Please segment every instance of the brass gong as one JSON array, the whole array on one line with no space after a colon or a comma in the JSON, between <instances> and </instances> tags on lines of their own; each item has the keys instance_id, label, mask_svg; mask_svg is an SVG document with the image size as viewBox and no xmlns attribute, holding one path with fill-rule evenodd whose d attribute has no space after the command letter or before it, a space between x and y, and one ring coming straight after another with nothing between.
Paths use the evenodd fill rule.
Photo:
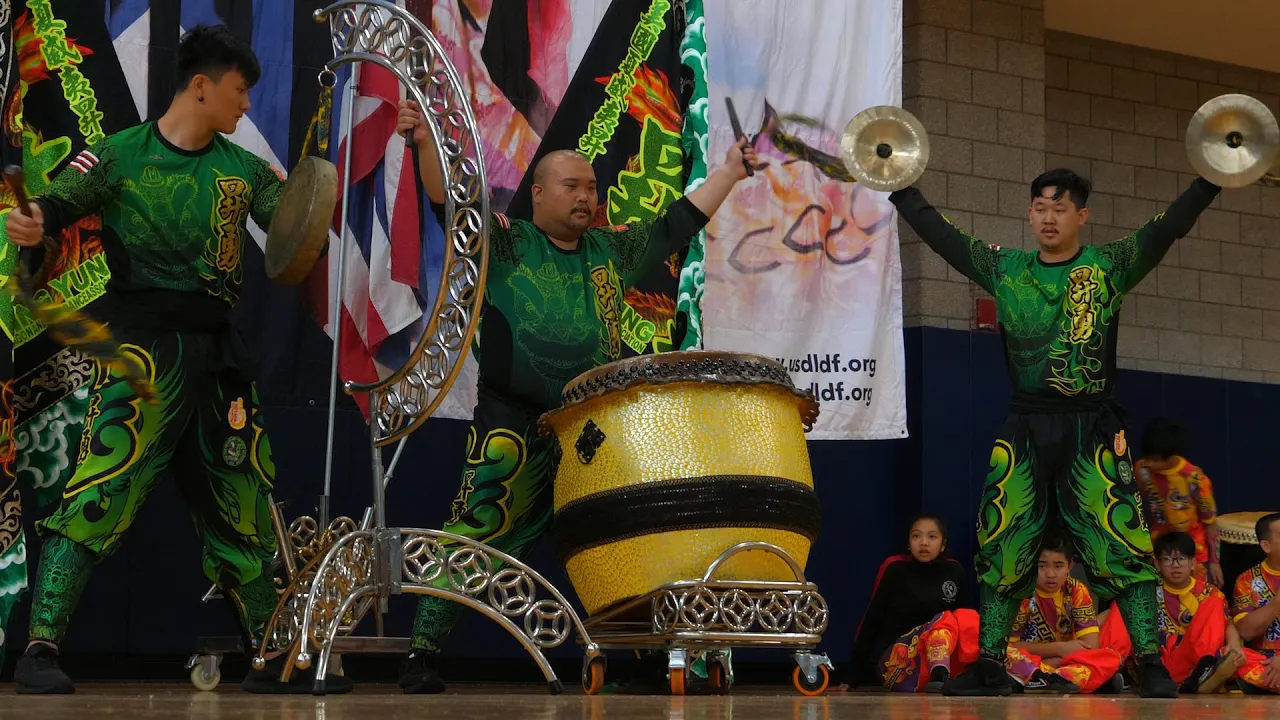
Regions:
<instances>
[{"instance_id":1,"label":"brass gong","mask_svg":"<svg viewBox=\"0 0 1280 720\"><path fill-rule=\"evenodd\" d=\"M297 285L303 282L328 245L328 236L337 200L337 168L329 161L313 156L302 158L286 182L267 234L265 253L265 269L269 278L286 285Z\"/></svg>"},{"instance_id":2,"label":"brass gong","mask_svg":"<svg viewBox=\"0 0 1280 720\"><path fill-rule=\"evenodd\" d=\"M1186 134L1186 145L1190 163L1201 177L1224 188L1245 187L1258 181L1275 165L1280 144L1280 127L1270 109L1259 100L1245 94L1226 94L1214 98L1204 104L1191 119Z\"/></svg>"},{"instance_id":3,"label":"brass gong","mask_svg":"<svg viewBox=\"0 0 1280 720\"><path fill-rule=\"evenodd\" d=\"M857 114L847 125L841 140L841 155L847 169L861 185L877 191L892 192L908 187L922 175L927 165L930 151L928 137L923 125L914 115L898 106L873 106Z\"/></svg>"}]
</instances>

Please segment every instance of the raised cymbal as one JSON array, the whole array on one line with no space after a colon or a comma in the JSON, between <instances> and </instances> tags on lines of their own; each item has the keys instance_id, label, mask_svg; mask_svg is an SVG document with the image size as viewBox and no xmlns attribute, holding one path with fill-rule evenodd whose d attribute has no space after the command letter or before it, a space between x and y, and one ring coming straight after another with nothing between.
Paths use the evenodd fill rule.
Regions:
<instances>
[{"instance_id":1,"label":"raised cymbal","mask_svg":"<svg viewBox=\"0 0 1280 720\"><path fill-rule=\"evenodd\" d=\"M1248 186L1258 181L1276 162L1280 144L1280 127L1270 109L1259 100L1245 94L1225 94L1209 100L1193 115L1186 133L1186 145L1190 163L1200 176L1221 187L1232 188Z\"/></svg>"},{"instance_id":2,"label":"raised cymbal","mask_svg":"<svg viewBox=\"0 0 1280 720\"><path fill-rule=\"evenodd\" d=\"M329 161L313 156L309 156L302 159L286 181L268 231L265 250L265 269L268 277L277 282L288 285L297 285L304 281L327 246L329 229L332 222L337 199L337 168Z\"/></svg>"},{"instance_id":3,"label":"raised cymbal","mask_svg":"<svg viewBox=\"0 0 1280 720\"><path fill-rule=\"evenodd\" d=\"M892 192L906 187L917 181L926 168L929 157L929 140L923 125L914 115L898 106L873 106L858 113L847 125L841 140L841 155L847 169L861 185L877 191Z\"/></svg>"}]
</instances>

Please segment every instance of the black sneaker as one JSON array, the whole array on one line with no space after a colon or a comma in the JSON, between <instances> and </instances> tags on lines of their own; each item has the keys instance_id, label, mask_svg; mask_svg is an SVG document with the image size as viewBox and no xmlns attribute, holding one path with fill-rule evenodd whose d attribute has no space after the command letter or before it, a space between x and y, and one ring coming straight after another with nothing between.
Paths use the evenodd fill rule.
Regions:
<instances>
[{"instance_id":1,"label":"black sneaker","mask_svg":"<svg viewBox=\"0 0 1280 720\"><path fill-rule=\"evenodd\" d=\"M1235 675L1239 667L1239 661L1233 653L1222 657L1210 656L1203 657L1194 670L1181 687L1180 692L1186 694L1215 694Z\"/></svg>"},{"instance_id":2,"label":"black sneaker","mask_svg":"<svg viewBox=\"0 0 1280 720\"><path fill-rule=\"evenodd\" d=\"M1152 655L1140 659L1138 664L1137 679L1140 696L1144 698L1163 698L1172 699L1178 697L1178 685L1174 681L1158 655Z\"/></svg>"},{"instance_id":3,"label":"black sneaker","mask_svg":"<svg viewBox=\"0 0 1280 720\"><path fill-rule=\"evenodd\" d=\"M438 672L438 653L427 650L412 650L402 665L399 681L400 686L406 694L436 694L444 692L445 686Z\"/></svg>"},{"instance_id":4,"label":"black sneaker","mask_svg":"<svg viewBox=\"0 0 1280 720\"><path fill-rule=\"evenodd\" d=\"M941 693L944 686L950 679L950 673L947 668L939 666L935 668L931 671L930 678L924 689L926 693L936 694Z\"/></svg>"},{"instance_id":5,"label":"black sneaker","mask_svg":"<svg viewBox=\"0 0 1280 720\"><path fill-rule=\"evenodd\" d=\"M284 657L277 657L267 662L262 670L251 669L242 682L242 690L254 694L309 694L313 692L315 674L313 669L308 671L294 670L288 683L281 682L279 678L284 666ZM335 695L350 693L354 687L353 682L343 676L325 673L325 693Z\"/></svg>"},{"instance_id":6,"label":"black sneaker","mask_svg":"<svg viewBox=\"0 0 1280 720\"><path fill-rule=\"evenodd\" d=\"M972 697L977 696L1010 696L1013 692L1013 682L1008 675L1002 663L988 658L981 658L958 676L948 681L943 685L942 694L948 696Z\"/></svg>"},{"instance_id":7,"label":"black sneaker","mask_svg":"<svg viewBox=\"0 0 1280 720\"><path fill-rule=\"evenodd\" d=\"M1054 694L1063 695L1080 693L1081 688L1077 685L1054 673L1046 673L1040 670L1036 670L1032 677L1023 687L1024 692L1030 694Z\"/></svg>"},{"instance_id":8,"label":"black sneaker","mask_svg":"<svg viewBox=\"0 0 1280 720\"><path fill-rule=\"evenodd\" d=\"M31 644L16 664L14 677L18 694L72 694L76 691L74 684L67 674L59 667L59 653L56 647L42 642Z\"/></svg>"}]
</instances>

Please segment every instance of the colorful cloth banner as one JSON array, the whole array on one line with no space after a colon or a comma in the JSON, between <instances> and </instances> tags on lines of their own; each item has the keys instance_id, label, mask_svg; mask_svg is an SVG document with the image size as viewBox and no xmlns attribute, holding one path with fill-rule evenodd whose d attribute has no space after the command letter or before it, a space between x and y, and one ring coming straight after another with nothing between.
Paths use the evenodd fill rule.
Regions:
<instances>
[{"instance_id":1,"label":"colorful cloth banner","mask_svg":"<svg viewBox=\"0 0 1280 720\"><path fill-rule=\"evenodd\" d=\"M701 324L705 348L754 353L776 358L789 368L798 387L813 389L822 405L811 439L881 439L906 437L900 262L894 211L885 194L869 191L850 182L839 156L840 136L849 119L868 106L901 104L902 0L849 0L837 3L808 0L780 3L769 0L705 0L710 157L715 165L734 141L724 99L731 98L765 166L739 185L708 226Z\"/></svg>"}]
</instances>

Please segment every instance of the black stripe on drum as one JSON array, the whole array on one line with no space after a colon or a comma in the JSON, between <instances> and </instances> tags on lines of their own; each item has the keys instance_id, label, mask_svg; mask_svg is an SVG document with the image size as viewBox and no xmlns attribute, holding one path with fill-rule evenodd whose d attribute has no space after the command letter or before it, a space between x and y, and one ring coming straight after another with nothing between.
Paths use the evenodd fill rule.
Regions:
<instances>
[{"instance_id":1,"label":"black stripe on drum","mask_svg":"<svg viewBox=\"0 0 1280 720\"><path fill-rule=\"evenodd\" d=\"M584 550L614 542L660 532L727 527L758 527L791 531L815 541L821 528L821 507L817 495L811 488L787 479L743 476L710 476L677 481L649 482L576 500L556 512L552 532L556 553L562 563Z\"/></svg>"}]
</instances>

